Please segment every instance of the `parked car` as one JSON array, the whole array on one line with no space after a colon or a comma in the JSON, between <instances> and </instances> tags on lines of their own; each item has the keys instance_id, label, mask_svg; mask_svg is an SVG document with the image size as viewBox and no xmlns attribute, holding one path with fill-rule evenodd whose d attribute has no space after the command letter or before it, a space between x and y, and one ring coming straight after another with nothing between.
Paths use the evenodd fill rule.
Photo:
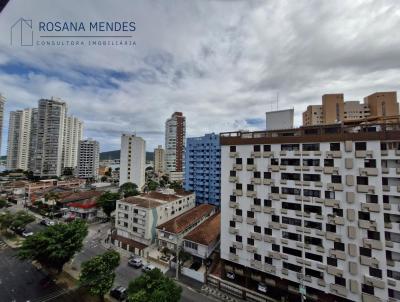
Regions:
<instances>
[{"instance_id":1,"label":"parked car","mask_svg":"<svg viewBox=\"0 0 400 302\"><path fill-rule=\"evenodd\" d=\"M128 265L133 267L136 268L140 268L143 264L142 259L138 257L135 257L128 260Z\"/></svg>"},{"instance_id":2,"label":"parked car","mask_svg":"<svg viewBox=\"0 0 400 302\"><path fill-rule=\"evenodd\" d=\"M118 300L118 301L122 301L126 300L127 296L127 292L126 288L125 288L121 286L117 286L117 287L111 290L110 292L110 296Z\"/></svg>"},{"instance_id":3,"label":"parked car","mask_svg":"<svg viewBox=\"0 0 400 302\"><path fill-rule=\"evenodd\" d=\"M55 222L49 219L45 219L41 220L40 224L47 226L51 226L55 225Z\"/></svg>"},{"instance_id":4,"label":"parked car","mask_svg":"<svg viewBox=\"0 0 400 302\"><path fill-rule=\"evenodd\" d=\"M268 289L266 284L264 283L259 282L257 285L257 290L263 293L266 293Z\"/></svg>"},{"instance_id":5,"label":"parked car","mask_svg":"<svg viewBox=\"0 0 400 302\"><path fill-rule=\"evenodd\" d=\"M25 228L23 227L11 227L11 230L15 232L16 234L21 235L25 232Z\"/></svg>"},{"instance_id":6,"label":"parked car","mask_svg":"<svg viewBox=\"0 0 400 302\"><path fill-rule=\"evenodd\" d=\"M26 230L22 232L22 236L26 238L33 235L34 233L32 231L28 231Z\"/></svg>"},{"instance_id":7,"label":"parked car","mask_svg":"<svg viewBox=\"0 0 400 302\"><path fill-rule=\"evenodd\" d=\"M232 272L227 272L226 275L227 278L233 280L235 279L235 274Z\"/></svg>"},{"instance_id":8,"label":"parked car","mask_svg":"<svg viewBox=\"0 0 400 302\"><path fill-rule=\"evenodd\" d=\"M156 267L153 265L149 264L145 264L144 266L143 264L142 271L144 272L148 272L154 270Z\"/></svg>"}]
</instances>

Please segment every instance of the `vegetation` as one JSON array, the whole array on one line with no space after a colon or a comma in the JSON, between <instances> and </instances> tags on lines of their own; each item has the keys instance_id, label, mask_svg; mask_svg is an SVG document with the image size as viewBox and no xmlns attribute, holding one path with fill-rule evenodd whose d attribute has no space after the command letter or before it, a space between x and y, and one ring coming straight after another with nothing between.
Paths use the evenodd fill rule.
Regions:
<instances>
[{"instance_id":1,"label":"vegetation","mask_svg":"<svg viewBox=\"0 0 400 302\"><path fill-rule=\"evenodd\" d=\"M83 246L83 239L87 236L88 230L86 223L80 220L76 220L68 224L59 224L48 227L42 231L35 234L27 238L23 243L18 253L18 257L21 259L26 259L35 260L47 267L56 269L60 273L65 263L72 259L75 253L81 250Z\"/></svg>"},{"instance_id":2,"label":"vegetation","mask_svg":"<svg viewBox=\"0 0 400 302\"><path fill-rule=\"evenodd\" d=\"M102 302L105 294L110 291L113 285L115 277L115 270L118 266L120 262L120 256L118 252L112 251L108 251L101 255L96 256L86 262L82 263L82 270L79 281L80 285L88 289L89 293L94 296L99 296Z\"/></svg>"},{"instance_id":3,"label":"vegetation","mask_svg":"<svg viewBox=\"0 0 400 302\"><path fill-rule=\"evenodd\" d=\"M119 190L122 196L126 198L126 197L135 196L139 195L141 193L138 191L138 187L136 184L129 182L128 182L121 185Z\"/></svg>"},{"instance_id":4,"label":"vegetation","mask_svg":"<svg viewBox=\"0 0 400 302\"><path fill-rule=\"evenodd\" d=\"M107 215L108 218L110 218L111 214L116 208L116 202L120 197L121 196L117 193L113 193L108 191L104 193L97 199L98 203L102 208L103 212Z\"/></svg>"},{"instance_id":5,"label":"vegetation","mask_svg":"<svg viewBox=\"0 0 400 302\"><path fill-rule=\"evenodd\" d=\"M157 181L150 180L147 185L147 187L149 191L153 191L157 190L158 186L159 188L159 183L155 182Z\"/></svg>"},{"instance_id":6,"label":"vegetation","mask_svg":"<svg viewBox=\"0 0 400 302\"><path fill-rule=\"evenodd\" d=\"M0 199L0 208L3 208L7 206L7 201L3 199Z\"/></svg>"},{"instance_id":7,"label":"vegetation","mask_svg":"<svg viewBox=\"0 0 400 302\"><path fill-rule=\"evenodd\" d=\"M19 228L23 228L28 224L34 221L35 221L35 217L32 215L24 211L19 211L15 213L6 212L5 214L1 215L0 216L0 228L3 230L10 228L16 229Z\"/></svg>"},{"instance_id":8,"label":"vegetation","mask_svg":"<svg viewBox=\"0 0 400 302\"><path fill-rule=\"evenodd\" d=\"M181 190L182 188L182 184L179 182L175 181L170 183L170 188L176 190L174 191L178 190Z\"/></svg>"},{"instance_id":9,"label":"vegetation","mask_svg":"<svg viewBox=\"0 0 400 302\"><path fill-rule=\"evenodd\" d=\"M154 269L154 270L147 272L134 280L130 282L127 292L128 292L128 301L131 302L176 302L180 301L181 294L182 288L175 283L172 279L166 276L158 269Z\"/></svg>"}]
</instances>

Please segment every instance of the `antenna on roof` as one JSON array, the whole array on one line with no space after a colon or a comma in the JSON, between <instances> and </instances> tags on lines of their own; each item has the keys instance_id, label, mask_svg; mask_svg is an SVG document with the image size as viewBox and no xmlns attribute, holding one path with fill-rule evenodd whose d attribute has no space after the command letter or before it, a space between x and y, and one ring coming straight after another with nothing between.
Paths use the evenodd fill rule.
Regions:
<instances>
[{"instance_id":1,"label":"antenna on roof","mask_svg":"<svg viewBox=\"0 0 400 302\"><path fill-rule=\"evenodd\" d=\"M276 102L276 106L277 104L276 110L280 109L279 108L279 90L277 93Z\"/></svg>"}]
</instances>

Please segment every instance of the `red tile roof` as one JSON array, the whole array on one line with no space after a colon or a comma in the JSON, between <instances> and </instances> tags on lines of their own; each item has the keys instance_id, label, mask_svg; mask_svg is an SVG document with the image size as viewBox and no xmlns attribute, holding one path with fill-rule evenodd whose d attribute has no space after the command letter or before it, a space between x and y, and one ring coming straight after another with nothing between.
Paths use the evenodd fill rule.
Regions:
<instances>
[{"instance_id":1,"label":"red tile roof","mask_svg":"<svg viewBox=\"0 0 400 302\"><path fill-rule=\"evenodd\" d=\"M185 236L184 235L184 239L204 245L208 245L218 239L220 235L220 231L221 217L220 213L217 213L209 218Z\"/></svg>"},{"instance_id":2,"label":"red tile roof","mask_svg":"<svg viewBox=\"0 0 400 302\"><path fill-rule=\"evenodd\" d=\"M103 193L104 192L96 191L86 191L82 192L77 192L70 194L63 198L60 198L60 202L64 203L80 201L90 199L96 198L102 195Z\"/></svg>"},{"instance_id":3,"label":"red tile roof","mask_svg":"<svg viewBox=\"0 0 400 302\"><path fill-rule=\"evenodd\" d=\"M202 204L180 215L175 218L170 220L165 223L158 226L157 229L159 229L170 233L179 234L191 225L195 223L201 219L205 216L210 215L214 211L216 207L212 205L206 204Z\"/></svg>"}]
</instances>

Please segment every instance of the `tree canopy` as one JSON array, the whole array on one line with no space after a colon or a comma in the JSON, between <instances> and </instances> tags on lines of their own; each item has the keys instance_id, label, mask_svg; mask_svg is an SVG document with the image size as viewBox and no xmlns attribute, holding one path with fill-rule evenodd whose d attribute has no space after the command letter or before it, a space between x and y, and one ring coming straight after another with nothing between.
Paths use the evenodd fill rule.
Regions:
<instances>
[{"instance_id":1,"label":"tree canopy","mask_svg":"<svg viewBox=\"0 0 400 302\"><path fill-rule=\"evenodd\" d=\"M98 199L98 204L102 207L103 211L107 216L108 217L110 217L112 212L116 209L116 202L120 197L121 196L117 193L113 193L108 191L99 196Z\"/></svg>"},{"instance_id":2,"label":"tree canopy","mask_svg":"<svg viewBox=\"0 0 400 302\"><path fill-rule=\"evenodd\" d=\"M166 276L158 269L154 269L154 270L147 272L134 280L130 282L128 289L128 302L176 302L180 301L181 294L182 288L175 283L172 279Z\"/></svg>"},{"instance_id":3,"label":"tree canopy","mask_svg":"<svg viewBox=\"0 0 400 302\"><path fill-rule=\"evenodd\" d=\"M27 259L39 261L42 265L56 269L60 273L64 264L73 258L74 254L82 249L84 239L87 235L88 231L86 223L80 220L76 220L68 224L59 224L47 227L47 228L27 238L23 243L18 253L19 259Z\"/></svg>"},{"instance_id":4,"label":"tree canopy","mask_svg":"<svg viewBox=\"0 0 400 302\"><path fill-rule=\"evenodd\" d=\"M140 193L136 184L129 182L128 182L121 185L119 191L123 197L138 196Z\"/></svg>"},{"instance_id":5,"label":"tree canopy","mask_svg":"<svg viewBox=\"0 0 400 302\"><path fill-rule=\"evenodd\" d=\"M118 266L120 262L120 256L118 252L114 251L108 251L101 255L96 256L89 260L85 262L83 262L81 267L82 269L80 277L79 282L81 286L86 287L91 295L98 296L102 299L106 293L110 291L113 285L115 277L115 270Z\"/></svg>"},{"instance_id":6,"label":"tree canopy","mask_svg":"<svg viewBox=\"0 0 400 302\"><path fill-rule=\"evenodd\" d=\"M34 221L35 221L35 217L27 212L23 211L19 211L15 213L6 212L5 214L1 215L0 216L0 227L1 229L14 228L22 228L26 226L28 224Z\"/></svg>"},{"instance_id":7,"label":"tree canopy","mask_svg":"<svg viewBox=\"0 0 400 302\"><path fill-rule=\"evenodd\" d=\"M155 182L157 181L150 180L147 185L148 190L150 191L154 191L158 188L159 184L160 183Z\"/></svg>"},{"instance_id":8,"label":"tree canopy","mask_svg":"<svg viewBox=\"0 0 400 302\"><path fill-rule=\"evenodd\" d=\"M3 199L0 199L0 208L2 208L6 207L7 203L7 201Z\"/></svg>"}]
</instances>

